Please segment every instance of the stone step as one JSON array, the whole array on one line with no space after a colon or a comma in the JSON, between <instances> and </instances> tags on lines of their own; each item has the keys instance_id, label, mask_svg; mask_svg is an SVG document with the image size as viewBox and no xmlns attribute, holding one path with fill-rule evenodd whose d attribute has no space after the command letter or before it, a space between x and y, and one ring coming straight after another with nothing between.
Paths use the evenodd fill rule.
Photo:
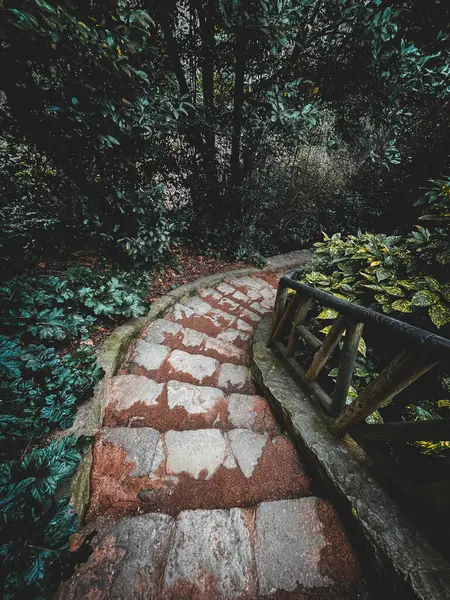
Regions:
<instances>
[{"instance_id":1,"label":"stone step","mask_svg":"<svg viewBox=\"0 0 450 600\"><path fill-rule=\"evenodd\" d=\"M214 308L209 304L205 302L198 297L194 297L182 304L175 304L172 310L167 313L165 317L168 320L179 324L186 328L193 329L207 334L212 337L216 337L225 331L231 329L239 331L245 334L252 334L254 329L253 325L229 313L219 309Z\"/></svg>"},{"instance_id":2,"label":"stone step","mask_svg":"<svg viewBox=\"0 0 450 600\"><path fill-rule=\"evenodd\" d=\"M217 388L206 386L198 386L177 381L170 381L166 383L159 383L144 376L130 374L115 376L110 382L106 395L106 406L104 420L104 425L108 427L122 426L141 427L151 427L161 432L172 430L216 428L225 430L236 428L246 428L259 433L267 433L270 437L280 432L266 400L256 395L228 394Z\"/></svg>"},{"instance_id":3,"label":"stone step","mask_svg":"<svg viewBox=\"0 0 450 600\"><path fill-rule=\"evenodd\" d=\"M101 517L89 529L96 532L91 543L93 551L86 563L79 565L71 579L63 583L57 595L57 600L77 600L93 597L106 600L162 599L167 600L259 600L263 599L316 600L360 600L369 598L358 563L344 534L337 515L332 507L316 497L265 502L251 509L185 510L175 517L157 513L125 517L117 522Z\"/></svg>"},{"instance_id":4,"label":"stone step","mask_svg":"<svg viewBox=\"0 0 450 600\"><path fill-rule=\"evenodd\" d=\"M186 509L250 506L264 500L304 496L310 493L310 481L299 463L295 450L291 442L281 435L270 436L241 428L224 431L217 429L204 429L160 432L148 427L135 428L118 427L102 429L95 444L93 453L94 457L91 477L92 491L89 519L106 512L118 515L157 510L173 514Z\"/></svg>"},{"instance_id":5,"label":"stone step","mask_svg":"<svg viewBox=\"0 0 450 600\"><path fill-rule=\"evenodd\" d=\"M180 324L163 319L158 319L152 323L148 329L141 336L143 340L149 343L154 344L166 345L172 349L179 349L192 354L199 354L212 357L221 362L227 362L235 364L247 364L248 361L247 352L228 341L214 337L190 328L183 328Z\"/></svg>"},{"instance_id":6,"label":"stone step","mask_svg":"<svg viewBox=\"0 0 450 600\"><path fill-rule=\"evenodd\" d=\"M261 314L257 313L242 305L238 300L231 297L223 296L220 292L215 289L206 289L199 292L200 297L206 301L215 309L227 312L232 315L248 323L253 326L257 324L261 318ZM258 294L258 299L263 300L263 298ZM247 303L251 305L251 301Z\"/></svg>"},{"instance_id":7,"label":"stone step","mask_svg":"<svg viewBox=\"0 0 450 600\"><path fill-rule=\"evenodd\" d=\"M172 350L169 346L161 344L153 344L139 338L130 352L128 364L122 367L119 374L126 374L130 373L149 377L159 383L166 382L173 380L198 385L216 387L228 393L237 393L254 394L254 387L248 367L244 365L227 362L220 362L215 358L201 354L195 354L176 349Z\"/></svg>"}]
</instances>

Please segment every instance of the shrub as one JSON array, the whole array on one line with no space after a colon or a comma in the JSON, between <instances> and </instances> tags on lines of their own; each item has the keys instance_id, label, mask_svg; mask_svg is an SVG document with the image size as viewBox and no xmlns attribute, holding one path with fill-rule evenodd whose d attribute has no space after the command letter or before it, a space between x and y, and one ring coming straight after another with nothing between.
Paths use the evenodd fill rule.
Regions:
<instances>
[{"instance_id":1,"label":"shrub","mask_svg":"<svg viewBox=\"0 0 450 600\"><path fill-rule=\"evenodd\" d=\"M38 276L18 275L4 282L0 288L0 316L2 327L0 338L0 391L2 398L0 414L0 534L3 542L0 548L0 573L4 598L32 597L36 595L50 597L53 584L59 580L61 568L66 557L70 533L76 530L77 520L65 499L56 499L55 493L59 485L73 473L89 440L68 438L33 447L55 428L66 429L72 425L79 403L89 395L102 375L102 370L96 363L95 350L87 345L77 346L81 340L86 339L95 324L145 314L147 283L145 274L73 267L58 275L44 274Z\"/></svg>"},{"instance_id":2,"label":"shrub","mask_svg":"<svg viewBox=\"0 0 450 600\"><path fill-rule=\"evenodd\" d=\"M2 462L0 466L0 582L0 589L5 600L50 596L52 576L60 579L61 566L68 556L69 536L77 530L77 519L70 507L67 499L56 499L55 493L59 486L73 474L89 442L86 438L68 437L62 440L54 441L42 448L35 448L26 453L24 457Z\"/></svg>"},{"instance_id":3,"label":"shrub","mask_svg":"<svg viewBox=\"0 0 450 600\"><path fill-rule=\"evenodd\" d=\"M450 325L450 284L448 271L444 268L450 258L448 220L450 212L450 194L447 180L437 181L420 202L427 212L421 219L433 220L435 226L431 231L418 225L410 235L404 237L381 234L359 233L355 236L343 237L338 233L330 237L324 234L324 241L315 243L316 252L310 264L306 266L302 281L345 300L363 305L426 329L445 334ZM437 418L449 415L450 379L446 373L440 373L437 384L421 391L422 397L405 407L403 417L416 419ZM351 401L376 373L381 363L380 348L366 348L362 341L352 387L347 401ZM330 326L320 328L327 319L334 319L338 314L328 308L317 315L314 323L316 330L326 333ZM436 452L450 447L447 442L421 445L424 452ZM337 371L333 369L327 374L332 378L336 377ZM380 413L373 413L372 420L381 418Z\"/></svg>"}]
</instances>

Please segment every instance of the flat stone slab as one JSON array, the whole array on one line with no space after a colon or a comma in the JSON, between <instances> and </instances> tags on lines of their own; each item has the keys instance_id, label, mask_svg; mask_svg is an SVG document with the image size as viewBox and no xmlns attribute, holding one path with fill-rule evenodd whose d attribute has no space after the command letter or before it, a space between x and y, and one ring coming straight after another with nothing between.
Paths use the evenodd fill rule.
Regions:
<instances>
[{"instance_id":1,"label":"flat stone slab","mask_svg":"<svg viewBox=\"0 0 450 600\"><path fill-rule=\"evenodd\" d=\"M135 346L135 350L133 360L137 365L143 367L149 371L154 371L160 368L171 351L169 347L163 345L150 343L140 339L137 339Z\"/></svg>"},{"instance_id":2,"label":"flat stone slab","mask_svg":"<svg viewBox=\"0 0 450 600\"><path fill-rule=\"evenodd\" d=\"M267 436L253 432L247 429L234 429L227 434L230 441L233 454L240 468L246 477L251 477L260 458L267 441Z\"/></svg>"},{"instance_id":3,"label":"flat stone slab","mask_svg":"<svg viewBox=\"0 0 450 600\"><path fill-rule=\"evenodd\" d=\"M144 334L142 337L146 341L150 343L157 344L164 344L165 340L168 335L172 336L177 334L183 329L181 325L177 323L169 321L166 319L156 319Z\"/></svg>"},{"instance_id":4,"label":"flat stone slab","mask_svg":"<svg viewBox=\"0 0 450 600\"><path fill-rule=\"evenodd\" d=\"M238 392L250 389L251 385L250 371L247 367L243 366L225 363L220 366L218 378L218 387L231 392Z\"/></svg>"},{"instance_id":5,"label":"flat stone slab","mask_svg":"<svg viewBox=\"0 0 450 600\"><path fill-rule=\"evenodd\" d=\"M107 395L107 401L110 406L117 410L127 410L137 403L141 403L148 406L156 405L163 391L164 385L156 382L146 377L137 375L130 374L128 375L120 375L112 378L110 388Z\"/></svg>"},{"instance_id":6,"label":"flat stone slab","mask_svg":"<svg viewBox=\"0 0 450 600\"><path fill-rule=\"evenodd\" d=\"M278 590L293 592L300 588L327 587L334 582L328 577L322 575L320 568L320 557L326 543L322 525L317 514L317 498L294 499L275 502L266 502L259 505L256 512L256 541L255 548L259 587L260 593L266 595L273 593Z\"/></svg>"},{"instance_id":7,"label":"flat stone slab","mask_svg":"<svg viewBox=\"0 0 450 600\"><path fill-rule=\"evenodd\" d=\"M167 397L169 410L180 406L190 414L199 414L206 413L211 410L217 401L225 398L224 392L216 388L205 386L197 386L176 381L169 381L167 385Z\"/></svg>"},{"instance_id":8,"label":"flat stone slab","mask_svg":"<svg viewBox=\"0 0 450 600\"><path fill-rule=\"evenodd\" d=\"M230 394L228 402L228 417L230 422L234 427L251 429L256 421L255 400L253 396L241 394Z\"/></svg>"},{"instance_id":9,"label":"flat stone slab","mask_svg":"<svg viewBox=\"0 0 450 600\"><path fill-rule=\"evenodd\" d=\"M264 271L276 271L284 269L299 267L309 261L312 257L313 254L310 250L304 249L302 250L294 251L284 254L274 256L267 259Z\"/></svg>"},{"instance_id":10,"label":"flat stone slab","mask_svg":"<svg viewBox=\"0 0 450 600\"><path fill-rule=\"evenodd\" d=\"M152 599L160 598L161 569L166 560L174 529L174 519L164 514L152 514L121 518L118 522L112 522L104 518L97 519L94 526L97 533L91 543L93 551L86 561L77 567L71 579L62 583L56 596L56 600L123 600Z\"/></svg>"},{"instance_id":11,"label":"flat stone slab","mask_svg":"<svg viewBox=\"0 0 450 600\"><path fill-rule=\"evenodd\" d=\"M163 579L164 590L169 598L178 599L182 598L215 599L235 599L253 596L255 587L251 537L243 511L234 508L230 510L199 510L182 512L177 519L174 540L168 556Z\"/></svg>"},{"instance_id":12,"label":"flat stone slab","mask_svg":"<svg viewBox=\"0 0 450 600\"><path fill-rule=\"evenodd\" d=\"M127 460L134 465L131 475L139 477L144 476L153 477L159 468L165 462L165 454L163 446L161 433L151 428L129 428L117 427L115 428L106 428L102 430L102 438L106 441L116 446L123 448L127 453Z\"/></svg>"},{"instance_id":13,"label":"flat stone slab","mask_svg":"<svg viewBox=\"0 0 450 600\"><path fill-rule=\"evenodd\" d=\"M178 350L174 350L169 359L169 364L175 372L186 375L193 380L194 383L203 383L206 379L210 378L214 375L219 364L217 360L203 355L194 355Z\"/></svg>"},{"instance_id":14,"label":"flat stone slab","mask_svg":"<svg viewBox=\"0 0 450 600\"><path fill-rule=\"evenodd\" d=\"M165 436L165 441L167 449L167 471L173 474L187 473L196 479L198 479L201 473L209 480L217 470L224 462L227 456L226 440L220 430L214 429L207 429L205 430L181 431L168 431Z\"/></svg>"}]
</instances>

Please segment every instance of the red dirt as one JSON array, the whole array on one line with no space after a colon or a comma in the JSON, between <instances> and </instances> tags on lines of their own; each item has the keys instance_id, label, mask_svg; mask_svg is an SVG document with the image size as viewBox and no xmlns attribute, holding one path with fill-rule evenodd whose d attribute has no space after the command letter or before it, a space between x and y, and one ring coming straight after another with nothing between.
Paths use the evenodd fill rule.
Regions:
<instances>
[{"instance_id":1,"label":"red dirt","mask_svg":"<svg viewBox=\"0 0 450 600\"><path fill-rule=\"evenodd\" d=\"M203 509L218 508L245 507L264 501L306 496L311 493L311 484L310 480L300 465L294 448L288 440L278 436L274 445L269 439L251 477L247 479L240 470L220 467L210 479L203 478L201 473L198 480L186 473L179 474L177 483L171 485L163 480L163 473L152 478L132 476L133 464L127 461L127 454L124 450L109 443L99 440L94 447L94 461L91 481L93 492L88 516L89 520L101 514L108 514L115 517L127 514L138 514L157 510L169 514L177 514L182 510L199 508ZM141 502L137 496L141 490L150 490L164 487L160 494L156 494L154 501Z\"/></svg>"}]
</instances>

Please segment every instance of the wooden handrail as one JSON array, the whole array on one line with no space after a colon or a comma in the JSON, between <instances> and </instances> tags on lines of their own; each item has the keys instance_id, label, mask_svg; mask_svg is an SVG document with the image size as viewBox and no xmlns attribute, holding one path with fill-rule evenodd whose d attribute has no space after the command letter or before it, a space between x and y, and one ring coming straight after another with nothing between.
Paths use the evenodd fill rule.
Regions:
<instances>
[{"instance_id":1,"label":"wooden handrail","mask_svg":"<svg viewBox=\"0 0 450 600\"><path fill-rule=\"evenodd\" d=\"M416 345L420 345L426 348L430 351L437 350L442 358L446 357L450 358L450 340L438 335L425 330L403 322L375 311L347 301L343 300L332 295L297 281L288 276L283 276L279 282L279 288L284 289L292 289L298 292L302 292L311 299L316 300L321 304L335 310L340 314L349 317L352 321L367 324L371 324L393 331L400 336L408 339L409 343Z\"/></svg>"},{"instance_id":2,"label":"wooden handrail","mask_svg":"<svg viewBox=\"0 0 450 600\"><path fill-rule=\"evenodd\" d=\"M422 433L428 433L434 440L445 432L446 439L450 438L450 420L429 420L427 426L417 426L413 423L396 423L376 424L376 431L371 429L374 425L360 424L372 413L440 362L450 358L450 340L363 307L338 298L330 294L296 281L299 271L294 271L280 279L268 345L272 344L284 357L307 389L320 403L327 412L337 415L330 427L331 431L339 436L350 430L369 439L388 439L409 440ZM347 406L347 400L356 361L362 331L365 324L376 326L401 336L407 347ZM318 301L321 305L335 310L339 314L322 342L305 325L312 300ZM345 335L336 382L332 398L315 380L337 346L345 331ZM315 353L312 364L306 369L299 365L294 356L297 344L301 337ZM286 345L282 343L287 325L290 329ZM295 292L293 296L287 293L289 289ZM434 422L437 430L432 430Z\"/></svg>"}]
</instances>

